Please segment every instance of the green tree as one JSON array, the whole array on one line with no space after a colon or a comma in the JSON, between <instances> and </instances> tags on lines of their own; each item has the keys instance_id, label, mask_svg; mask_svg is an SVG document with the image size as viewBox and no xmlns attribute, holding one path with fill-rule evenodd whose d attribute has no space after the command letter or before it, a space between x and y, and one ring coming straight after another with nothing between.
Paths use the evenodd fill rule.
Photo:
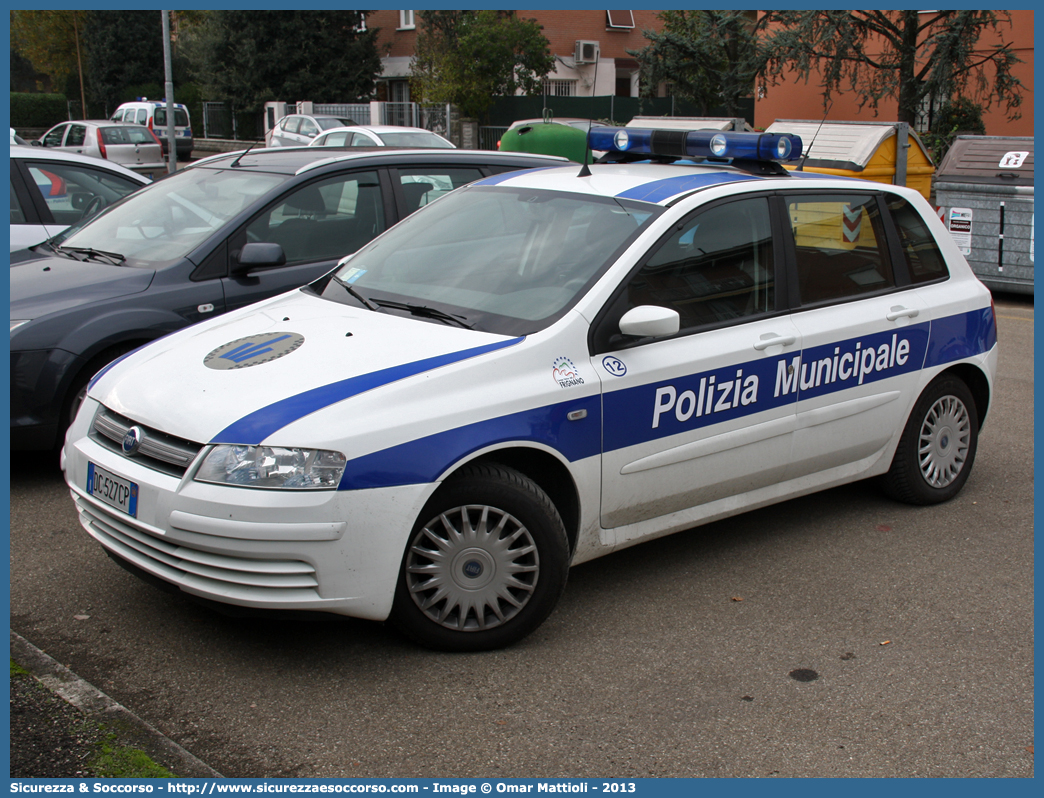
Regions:
<instances>
[{"instance_id":1,"label":"green tree","mask_svg":"<svg viewBox=\"0 0 1044 798\"><path fill-rule=\"evenodd\" d=\"M102 11L93 11L84 29L86 48L85 63L89 98L104 108L107 116L122 102L133 98L125 96L127 88L145 84L164 85L162 23L160 11ZM157 94L149 99L161 99Z\"/></svg>"},{"instance_id":2,"label":"green tree","mask_svg":"<svg viewBox=\"0 0 1044 798\"><path fill-rule=\"evenodd\" d=\"M377 29L359 30L364 12L334 10L312 11L256 11L222 10L212 12L193 32L192 41L183 42L182 55L194 54L194 78L210 98L230 101L240 110L261 110L265 102L274 100L332 102L349 102L367 99L372 95L381 64L376 44Z\"/></svg>"},{"instance_id":3,"label":"green tree","mask_svg":"<svg viewBox=\"0 0 1044 798\"><path fill-rule=\"evenodd\" d=\"M543 80L555 65L549 43L534 20L520 19L511 12L483 10L479 11L419 11L420 25L412 68L412 90L424 102L455 103L466 117L485 117L494 97L541 93Z\"/></svg>"},{"instance_id":4,"label":"green tree","mask_svg":"<svg viewBox=\"0 0 1044 798\"><path fill-rule=\"evenodd\" d=\"M728 116L741 116L740 99L750 96L759 66L757 42L749 12L737 11L697 11L674 10L661 12L658 17L665 23L661 32L643 30L643 35L651 42L645 48L628 52L638 60L641 68L643 93L651 93L660 82L672 83L675 96L691 101L706 116L712 108L723 107Z\"/></svg>"},{"instance_id":5,"label":"green tree","mask_svg":"<svg viewBox=\"0 0 1044 798\"><path fill-rule=\"evenodd\" d=\"M80 10L19 10L10 12L10 29L11 49L26 57L36 70L48 76L54 91L64 90L75 75L83 100L82 51L82 36L85 24L92 12Z\"/></svg>"},{"instance_id":6,"label":"green tree","mask_svg":"<svg viewBox=\"0 0 1044 798\"><path fill-rule=\"evenodd\" d=\"M898 120L914 124L920 104L928 96L945 102L959 93L991 106L994 101L1003 104L1012 118L1018 118L1024 85L1010 70L1020 61L1008 43L980 47L980 39L988 32L1000 32L1002 25L1011 26L1010 15L1004 12L963 10L922 12L905 10L901 11L771 11L759 20L765 63L760 74L771 83L793 73L806 80L814 70L821 74L825 109L834 93L852 91L860 97L860 107L867 105L876 112L882 99L893 98L898 102Z\"/></svg>"}]
</instances>

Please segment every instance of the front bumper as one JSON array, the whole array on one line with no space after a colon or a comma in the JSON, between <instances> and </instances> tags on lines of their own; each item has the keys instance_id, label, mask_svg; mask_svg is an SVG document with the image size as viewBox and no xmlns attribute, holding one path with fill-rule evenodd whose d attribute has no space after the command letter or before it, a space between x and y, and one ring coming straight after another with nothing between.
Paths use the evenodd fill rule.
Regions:
<instances>
[{"instance_id":1,"label":"front bumper","mask_svg":"<svg viewBox=\"0 0 1044 798\"><path fill-rule=\"evenodd\" d=\"M111 555L194 596L223 603L261 609L322 611L380 621L390 614L399 568L409 533L432 485L356 491L283 491L242 488L193 482L191 466L183 478L164 474L99 444L87 434L98 403L87 399L94 407L82 410L69 434L65 461L66 479L82 525ZM86 493L89 461L139 485L136 519Z\"/></svg>"}]
</instances>

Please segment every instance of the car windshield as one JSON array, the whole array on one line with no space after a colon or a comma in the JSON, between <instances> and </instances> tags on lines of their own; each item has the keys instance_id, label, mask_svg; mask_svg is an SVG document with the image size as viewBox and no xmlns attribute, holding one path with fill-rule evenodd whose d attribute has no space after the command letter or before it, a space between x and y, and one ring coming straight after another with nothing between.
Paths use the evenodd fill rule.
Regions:
<instances>
[{"instance_id":1,"label":"car windshield","mask_svg":"<svg viewBox=\"0 0 1044 798\"><path fill-rule=\"evenodd\" d=\"M181 259L257 199L288 179L286 175L224 169L188 168L147 186L137 193L81 226L72 228L53 241L64 247L102 250L123 255L127 266L158 268Z\"/></svg>"},{"instance_id":2,"label":"car windshield","mask_svg":"<svg viewBox=\"0 0 1044 798\"><path fill-rule=\"evenodd\" d=\"M323 289L322 296L347 303L357 302L360 295L376 303L389 302L409 304L418 316L424 308L447 313L471 328L508 335L522 335L542 329L563 315L610 264L613 256L663 210L655 205L587 195L492 186L473 186L452 191L403 221L343 263ZM350 284L357 296L348 293L344 286Z\"/></svg>"},{"instance_id":3,"label":"car windshield","mask_svg":"<svg viewBox=\"0 0 1044 798\"><path fill-rule=\"evenodd\" d=\"M317 117L315 120L321 130L327 130L338 127L349 126L354 124L353 120L346 118Z\"/></svg>"},{"instance_id":4,"label":"car windshield","mask_svg":"<svg viewBox=\"0 0 1044 798\"><path fill-rule=\"evenodd\" d=\"M378 135L386 146L401 147L448 148L454 148L451 143L436 134L424 131L409 131L405 132L383 132Z\"/></svg>"}]
</instances>

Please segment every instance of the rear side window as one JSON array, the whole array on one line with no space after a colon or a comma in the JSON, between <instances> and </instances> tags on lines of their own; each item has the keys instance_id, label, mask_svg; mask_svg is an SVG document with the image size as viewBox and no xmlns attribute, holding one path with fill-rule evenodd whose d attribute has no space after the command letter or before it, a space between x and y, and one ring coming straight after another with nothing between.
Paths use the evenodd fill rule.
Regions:
<instances>
[{"instance_id":1,"label":"rear side window","mask_svg":"<svg viewBox=\"0 0 1044 798\"><path fill-rule=\"evenodd\" d=\"M908 266L911 282L915 284L931 281L949 276L944 258L923 219L907 200L890 194L887 198L887 204L899 234L901 246Z\"/></svg>"},{"instance_id":2,"label":"rear side window","mask_svg":"<svg viewBox=\"0 0 1044 798\"><path fill-rule=\"evenodd\" d=\"M126 121L136 122L137 124L144 125L147 123L147 119L148 113L146 109L138 109L136 119L133 116L132 112L127 114Z\"/></svg>"},{"instance_id":3,"label":"rear side window","mask_svg":"<svg viewBox=\"0 0 1044 798\"><path fill-rule=\"evenodd\" d=\"M66 140L66 146L83 146L86 136L86 128L82 125L71 125Z\"/></svg>"},{"instance_id":4,"label":"rear side window","mask_svg":"<svg viewBox=\"0 0 1044 798\"><path fill-rule=\"evenodd\" d=\"M895 282L876 196L855 194L789 196L786 201L795 250L798 286L802 305L844 300L895 287Z\"/></svg>"},{"instance_id":5,"label":"rear side window","mask_svg":"<svg viewBox=\"0 0 1044 798\"><path fill-rule=\"evenodd\" d=\"M406 203L406 214L411 213L449 192L466 184L479 179L483 176L479 167L452 167L450 168L428 168L400 169L398 173L402 190Z\"/></svg>"}]
</instances>

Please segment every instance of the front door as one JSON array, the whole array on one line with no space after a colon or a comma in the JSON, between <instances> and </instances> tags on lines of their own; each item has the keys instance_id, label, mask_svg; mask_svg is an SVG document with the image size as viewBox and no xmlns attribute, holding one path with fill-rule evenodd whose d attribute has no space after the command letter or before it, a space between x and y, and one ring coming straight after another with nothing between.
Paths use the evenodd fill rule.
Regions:
<instances>
[{"instance_id":1,"label":"front door","mask_svg":"<svg viewBox=\"0 0 1044 798\"><path fill-rule=\"evenodd\" d=\"M782 259L773 243L768 198L756 197L717 204L694 214L661 241L615 300L607 323L615 323L627 308L653 304L678 310L682 329L676 337L598 352L592 360L603 381L602 527L617 528L616 543L644 536L641 522L751 491L780 481L790 458L796 397L782 391L790 356L800 351L801 339L788 313L777 310L777 276Z\"/></svg>"}]
</instances>

